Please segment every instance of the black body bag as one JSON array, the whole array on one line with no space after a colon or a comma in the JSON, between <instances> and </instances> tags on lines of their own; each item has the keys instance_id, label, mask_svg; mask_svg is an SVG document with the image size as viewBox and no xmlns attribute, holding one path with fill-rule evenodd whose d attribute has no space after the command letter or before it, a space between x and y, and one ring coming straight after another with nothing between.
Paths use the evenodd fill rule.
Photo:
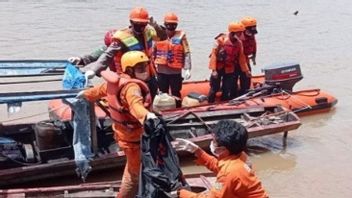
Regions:
<instances>
[{"instance_id":1,"label":"black body bag","mask_svg":"<svg viewBox=\"0 0 352 198\"><path fill-rule=\"evenodd\" d=\"M146 122L144 126L145 131L142 137L141 144L141 161L142 159L139 183L139 188L137 198L169 198L173 196L169 192L175 191L181 187L189 188L181 171L178 157L175 150L171 144L172 137L171 137L164 121L160 119L153 119Z\"/></svg>"}]
</instances>

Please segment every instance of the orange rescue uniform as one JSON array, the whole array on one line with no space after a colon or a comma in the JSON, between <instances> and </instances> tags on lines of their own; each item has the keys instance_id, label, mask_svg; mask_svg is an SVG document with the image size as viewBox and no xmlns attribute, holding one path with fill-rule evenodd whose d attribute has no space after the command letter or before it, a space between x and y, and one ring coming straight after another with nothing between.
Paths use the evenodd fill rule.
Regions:
<instances>
[{"instance_id":1,"label":"orange rescue uniform","mask_svg":"<svg viewBox=\"0 0 352 198\"><path fill-rule=\"evenodd\" d=\"M244 39L242 41L244 50L244 54L246 55L247 60L247 64L249 64L249 57L252 56L256 56L257 49L257 45L256 41L255 36L244 36Z\"/></svg>"},{"instance_id":2,"label":"orange rescue uniform","mask_svg":"<svg viewBox=\"0 0 352 198\"><path fill-rule=\"evenodd\" d=\"M139 127L132 130L133 131L129 130L121 124L113 123L113 129L115 133L115 139L120 147L122 148L126 156L127 161L124 172L122 180L122 185L118 197L133 197L136 195L138 188L139 173L140 167L140 139L143 132L143 127ZM128 110L132 116L133 116L143 125L146 116L149 111L144 106L144 100L141 89L137 83L129 83L121 89L120 100L123 105L128 108ZM94 101L107 95L107 82L100 85L87 90L84 93L85 98L90 101Z\"/></svg>"},{"instance_id":3,"label":"orange rescue uniform","mask_svg":"<svg viewBox=\"0 0 352 198\"><path fill-rule=\"evenodd\" d=\"M247 157L245 153L242 153L238 155L230 155L219 160L200 149L198 149L195 153L197 157L197 163L206 166L210 170L217 174L216 182L209 191L200 193L194 193L184 189L180 189L179 196L181 198L269 198L265 191L261 184L261 183L255 175L253 171L245 162Z\"/></svg>"},{"instance_id":4,"label":"orange rescue uniform","mask_svg":"<svg viewBox=\"0 0 352 198\"><path fill-rule=\"evenodd\" d=\"M145 117L149 111L145 108L143 103L144 99L141 92L141 88L135 83L129 83L122 89L120 94L122 103L126 104L130 113L143 125ZM143 128L137 128L133 131L129 131L124 127L118 124L113 123L113 128L115 133L115 137L118 142L119 146L123 148L135 147L140 145L133 143L140 141L141 135L143 132ZM84 94L85 98L90 101L95 101L107 95L107 83L102 83L101 85L92 88L85 91Z\"/></svg>"},{"instance_id":5,"label":"orange rescue uniform","mask_svg":"<svg viewBox=\"0 0 352 198\"><path fill-rule=\"evenodd\" d=\"M227 34L220 34L220 35L216 37L216 41L214 46L211 52L209 65L209 69L213 70L214 71L219 70L224 68L225 69L225 73L233 73L235 69L235 63L238 63L240 67L242 72L248 72L249 70L247 63L247 58L244 53L243 46L242 42L241 42L238 38L236 43L232 43L229 39ZM230 54L229 55L225 55L224 60L220 60L222 55L221 56L221 51L227 53L223 49L226 48L232 48L237 49L238 53L239 54L232 54L233 57L234 55L239 58L233 62L231 67L227 67L226 64L226 56L229 56L228 58L230 58Z\"/></svg>"}]
</instances>

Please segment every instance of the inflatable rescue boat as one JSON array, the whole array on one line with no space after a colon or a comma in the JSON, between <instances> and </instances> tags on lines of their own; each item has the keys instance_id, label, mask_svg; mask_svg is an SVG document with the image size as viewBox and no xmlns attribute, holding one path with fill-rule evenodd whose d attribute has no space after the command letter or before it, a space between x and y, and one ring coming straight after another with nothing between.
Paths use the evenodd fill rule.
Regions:
<instances>
[{"instance_id":1,"label":"inflatable rescue boat","mask_svg":"<svg viewBox=\"0 0 352 198\"><path fill-rule=\"evenodd\" d=\"M256 106L267 106L280 105L300 115L315 114L329 111L334 107L338 100L330 94L317 88L315 89L305 89L293 91L294 85L303 78L299 64L279 64L269 66L264 69L264 75L252 77L252 89L246 94L229 101L220 101L220 93L218 93L216 102L211 104L207 103L206 99L210 88L209 81L192 81L184 83L181 91L183 102L183 107L179 108L175 108L175 104L169 102L165 105L159 103L155 106L162 106L161 110L161 114L166 115L181 114L190 111L198 112L207 111L216 111L225 109L242 108L246 108ZM61 100L53 100L49 102L50 118L63 121L71 119L71 109L67 106L64 108ZM104 105L96 105L96 115L101 118L107 116L107 111L100 107Z\"/></svg>"}]
</instances>

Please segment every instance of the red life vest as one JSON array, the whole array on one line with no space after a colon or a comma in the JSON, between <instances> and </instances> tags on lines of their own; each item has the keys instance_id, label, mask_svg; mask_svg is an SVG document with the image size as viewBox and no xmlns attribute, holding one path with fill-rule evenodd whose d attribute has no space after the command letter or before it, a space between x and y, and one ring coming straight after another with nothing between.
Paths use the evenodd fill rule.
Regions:
<instances>
[{"instance_id":1,"label":"red life vest","mask_svg":"<svg viewBox=\"0 0 352 198\"><path fill-rule=\"evenodd\" d=\"M248 62L248 56L249 56L256 53L256 40L254 36L244 36L244 39L242 40L244 51L245 56L246 54L247 60Z\"/></svg>"},{"instance_id":2,"label":"red life vest","mask_svg":"<svg viewBox=\"0 0 352 198\"><path fill-rule=\"evenodd\" d=\"M140 123L129 111L126 105L122 103L120 98L121 96L121 91L127 84L132 83L136 83L141 88L142 94L144 97L144 107L149 108L152 102L151 97L148 86L142 81L137 79L133 79L126 77L120 77L118 83L107 83L107 97L109 106L110 116L114 123L122 126L128 130L133 130L137 128L141 128L143 127Z\"/></svg>"},{"instance_id":3,"label":"red life vest","mask_svg":"<svg viewBox=\"0 0 352 198\"><path fill-rule=\"evenodd\" d=\"M155 64L163 65L167 65L171 68L178 69L182 69L184 66L184 49L182 43L183 38L185 34L183 31L176 31L174 36L171 38L161 41L156 42L155 46L156 50L155 55L155 61L154 59Z\"/></svg>"},{"instance_id":4,"label":"red life vest","mask_svg":"<svg viewBox=\"0 0 352 198\"><path fill-rule=\"evenodd\" d=\"M231 73L235 71L235 66L239 65L239 56L242 45L241 41L238 40L234 43L233 44L226 33L218 38L217 39L219 45L219 49L217 55L217 68L219 69L223 68L225 69L225 73Z\"/></svg>"},{"instance_id":5,"label":"red life vest","mask_svg":"<svg viewBox=\"0 0 352 198\"><path fill-rule=\"evenodd\" d=\"M135 50L139 51L143 51L150 59L152 56L152 52L153 38L156 34L155 30L151 27L147 26L144 32L144 43L141 43L134 35L131 29L130 28L126 28L118 31L113 35L113 40L117 40L126 47L127 51L135 51ZM122 56L126 51L120 51L115 55L114 60L117 73L121 73L121 58ZM150 74L154 75L156 73L153 65L150 65Z\"/></svg>"}]
</instances>

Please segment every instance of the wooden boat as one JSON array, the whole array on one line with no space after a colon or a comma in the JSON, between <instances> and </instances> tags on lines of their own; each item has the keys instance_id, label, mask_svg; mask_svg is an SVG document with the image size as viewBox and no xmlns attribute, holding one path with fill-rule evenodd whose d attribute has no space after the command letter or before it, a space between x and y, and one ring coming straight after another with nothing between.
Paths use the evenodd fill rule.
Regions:
<instances>
[{"instance_id":1,"label":"wooden boat","mask_svg":"<svg viewBox=\"0 0 352 198\"><path fill-rule=\"evenodd\" d=\"M105 182L85 183L74 185L57 186L45 187L40 187L9 189L4 189L0 190L0 197L24 197L28 198L35 197L46 197L50 198L59 197L80 197L82 198L87 197L91 198L92 197L102 198L103 197L115 197L121 185L121 181L103 181ZM203 173L201 174L191 174L185 175L186 181L190 186L192 192L201 192L207 190L210 186L211 182L216 179L212 173Z\"/></svg>"},{"instance_id":2,"label":"wooden boat","mask_svg":"<svg viewBox=\"0 0 352 198\"><path fill-rule=\"evenodd\" d=\"M0 137L10 138L20 145L24 157L10 160L8 156L0 155L0 186L26 182L35 180L75 174L75 163L73 159L72 138L72 128L69 122L46 121L34 124L24 124L9 126L0 125ZM299 127L301 123L296 114L282 107L278 106L265 107L263 106L255 106L242 109L224 109L220 111L198 112L189 111L181 115L164 115L170 134L174 137L188 138L203 148L208 148L210 142L212 138L210 134L210 127L220 119L233 119L243 124L248 130L250 138L277 133L284 132L286 136L288 131L293 130ZM94 170L101 170L125 165L125 160L124 153L120 151L116 152L117 148L113 138L113 134L109 119L100 119L101 127L97 128L97 140L92 140L92 147L96 155L90 163Z\"/></svg>"}]
</instances>

